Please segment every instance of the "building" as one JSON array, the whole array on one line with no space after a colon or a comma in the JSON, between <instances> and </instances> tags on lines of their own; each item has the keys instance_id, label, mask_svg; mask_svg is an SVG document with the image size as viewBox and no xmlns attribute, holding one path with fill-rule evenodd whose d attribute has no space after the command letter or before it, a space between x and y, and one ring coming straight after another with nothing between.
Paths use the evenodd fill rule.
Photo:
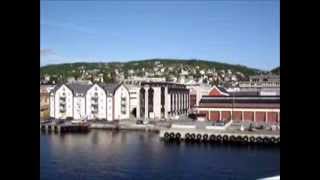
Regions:
<instances>
[{"instance_id":1,"label":"building","mask_svg":"<svg viewBox=\"0 0 320 180\"><path fill-rule=\"evenodd\" d=\"M137 117L143 119L154 119L152 120L161 119L173 119L178 118L181 116L187 115L189 104L189 91L184 84L180 84L164 82L142 82L139 92L139 102L137 114Z\"/></svg>"},{"instance_id":2,"label":"building","mask_svg":"<svg viewBox=\"0 0 320 180\"><path fill-rule=\"evenodd\" d=\"M249 81L240 81L239 83L239 87L242 88L280 88L280 76L278 75L269 74L267 75L259 75L251 76L249 77Z\"/></svg>"},{"instance_id":3,"label":"building","mask_svg":"<svg viewBox=\"0 0 320 180\"><path fill-rule=\"evenodd\" d=\"M129 119L129 107L130 103L129 96L129 92L127 88L122 84L95 84L73 83L68 84L61 84L56 86L50 93L50 117L58 119L65 119L69 118L71 119L106 120L110 121L117 120Z\"/></svg>"},{"instance_id":4,"label":"building","mask_svg":"<svg viewBox=\"0 0 320 180\"><path fill-rule=\"evenodd\" d=\"M129 77L130 78L124 80L123 83L125 84L140 85L142 81L143 82L164 82L167 80L163 77L144 77L133 76Z\"/></svg>"},{"instance_id":5,"label":"building","mask_svg":"<svg viewBox=\"0 0 320 180\"><path fill-rule=\"evenodd\" d=\"M225 121L233 120L235 122L249 122L262 123L275 124L280 122L280 96L262 96L257 93L253 92L237 92L229 93L222 90L224 88L219 88L214 86L211 90L207 96L202 97L199 104L196 108L197 113L205 116L205 119L212 121L216 121L220 120Z\"/></svg>"},{"instance_id":6,"label":"building","mask_svg":"<svg viewBox=\"0 0 320 180\"><path fill-rule=\"evenodd\" d=\"M139 108L139 96L140 98L139 94L140 86L138 85L132 85L129 84L125 86L129 89L130 103L129 102L130 106L130 119L136 119L137 117L137 111Z\"/></svg>"},{"instance_id":7,"label":"building","mask_svg":"<svg viewBox=\"0 0 320 180\"><path fill-rule=\"evenodd\" d=\"M49 118L49 92L55 87L51 85L41 85L40 88L40 118L46 119Z\"/></svg>"},{"instance_id":8,"label":"building","mask_svg":"<svg viewBox=\"0 0 320 180\"><path fill-rule=\"evenodd\" d=\"M260 96L280 96L280 76L278 75L269 74L267 75L261 75L251 76L249 77L249 81L240 81L238 86L241 92L242 91L254 91L258 92Z\"/></svg>"},{"instance_id":9,"label":"building","mask_svg":"<svg viewBox=\"0 0 320 180\"><path fill-rule=\"evenodd\" d=\"M192 112L195 106L199 106L199 103L202 97L203 96L208 95L210 90L211 90L211 86L205 84L195 83L191 83L186 85L186 88L189 89L189 95L190 103L190 107L189 107Z\"/></svg>"}]
</instances>

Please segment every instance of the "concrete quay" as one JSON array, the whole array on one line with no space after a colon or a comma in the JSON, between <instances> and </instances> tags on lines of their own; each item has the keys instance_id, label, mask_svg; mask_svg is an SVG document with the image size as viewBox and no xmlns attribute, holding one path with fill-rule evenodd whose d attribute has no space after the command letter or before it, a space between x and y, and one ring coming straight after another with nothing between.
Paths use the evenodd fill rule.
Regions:
<instances>
[{"instance_id":1,"label":"concrete quay","mask_svg":"<svg viewBox=\"0 0 320 180\"><path fill-rule=\"evenodd\" d=\"M160 138L167 141L171 140L184 141L188 142L189 141L208 142L231 143L240 143L247 144L245 143L264 144L280 144L280 134L276 132L264 131L255 131L255 132L235 130L219 130L197 129L191 129L173 128L168 129L161 129L159 134Z\"/></svg>"},{"instance_id":2,"label":"concrete quay","mask_svg":"<svg viewBox=\"0 0 320 180\"><path fill-rule=\"evenodd\" d=\"M135 121L124 121L126 122L116 123L98 123L100 122L90 123L89 129L98 129L115 130L130 130L137 131L158 132L159 130L159 126L152 124L136 124Z\"/></svg>"},{"instance_id":3,"label":"concrete quay","mask_svg":"<svg viewBox=\"0 0 320 180\"><path fill-rule=\"evenodd\" d=\"M136 121L131 120L119 122L102 122L97 121L82 123L73 123L70 121L66 121L59 123L59 121L57 120L53 120L51 121L41 121L40 124L40 128L42 132L58 132L56 133L63 132L81 132L84 130L96 129L113 130L129 130L138 131L155 132L159 132L160 127L168 127L171 125L162 125L150 123L146 124L136 124Z\"/></svg>"}]
</instances>

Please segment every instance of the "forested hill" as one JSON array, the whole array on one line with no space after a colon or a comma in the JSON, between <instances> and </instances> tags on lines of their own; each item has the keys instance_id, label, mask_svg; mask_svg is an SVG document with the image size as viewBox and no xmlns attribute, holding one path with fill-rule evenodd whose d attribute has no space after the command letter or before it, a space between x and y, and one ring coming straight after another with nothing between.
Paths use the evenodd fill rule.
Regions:
<instances>
[{"instance_id":1,"label":"forested hill","mask_svg":"<svg viewBox=\"0 0 320 180\"><path fill-rule=\"evenodd\" d=\"M280 67L281 66L277 67L271 70L272 73L275 74L280 75Z\"/></svg>"},{"instance_id":2,"label":"forested hill","mask_svg":"<svg viewBox=\"0 0 320 180\"><path fill-rule=\"evenodd\" d=\"M94 70L98 70L102 73L118 69L122 72L127 72L128 70L132 70L136 72L140 72L143 68L147 72L154 71L155 67L160 67L166 69L170 67L176 69L177 74L181 69L191 72L191 71L195 71L208 70L208 69L218 71L224 70L225 71L230 70L233 72L240 72L246 76L258 74L258 73L262 72L261 70L240 65L230 64L212 61L200 60L173 59L172 59L150 59L146 60L137 60L125 62L110 62L106 63L102 62L96 63L90 63L84 62L61 64L49 65L41 67L41 75L54 75L73 76L77 76L78 72L78 69Z\"/></svg>"}]
</instances>

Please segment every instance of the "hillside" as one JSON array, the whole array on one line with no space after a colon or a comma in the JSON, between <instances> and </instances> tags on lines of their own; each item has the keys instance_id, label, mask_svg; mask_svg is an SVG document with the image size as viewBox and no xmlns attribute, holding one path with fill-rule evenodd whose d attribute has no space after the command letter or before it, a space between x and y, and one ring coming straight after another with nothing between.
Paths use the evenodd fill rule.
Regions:
<instances>
[{"instance_id":1,"label":"hillside","mask_svg":"<svg viewBox=\"0 0 320 180\"><path fill-rule=\"evenodd\" d=\"M275 74L280 75L280 67L281 66L277 67L271 70L272 73Z\"/></svg>"},{"instance_id":2,"label":"hillside","mask_svg":"<svg viewBox=\"0 0 320 180\"><path fill-rule=\"evenodd\" d=\"M191 80L207 82L210 81L223 82L228 82L232 79L242 80L243 79L247 79L248 76L258 74L262 72L261 70L247 67L242 65L237 65L211 61L191 59L192 60L180 59L149 59L145 60L137 60L126 62L110 62L106 63L102 62L90 63L83 62L62 64L50 65L44 66L40 68L41 76L41 80L46 76L50 76L50 79L59 82L65 81L69 78L80 79L95 81L100 81L99 78L106 82L115 81L120 81L132 77L161 77L166 78L167 81L178 82L184 82L183 78L187 81Z\"/></svg>"},{"instance_id":3,"label":"hillside","mask_svg":"<svg viewBox=\"0 0 320 180\"><path fill-rule=\"evenodd\" d=\"M224 63L210 61L200 60L194 60L172 59L149 59L147 60L139 60L126 62L94 63L89 63L83 62L52 65L49 65L41 67L41 75L48 74L46 75L62 74L67 76L76 74L75 72L71 72L81 67L87 70L99 69L102 71L106 71L111 70L115 68L119 68L123 71L126 71L130 69L134 70L138 70L143 68L150 69L154 67L155 62L160 62L165 67L172 67L181 66L185 68L196 68L196 66L199 66L199 69L211 69L215 68L216 71L229 69L234 72L238 71L242 73L247 76L257 74L260 70L240 65L236 65Z\"/></svg>"}]
</instances>

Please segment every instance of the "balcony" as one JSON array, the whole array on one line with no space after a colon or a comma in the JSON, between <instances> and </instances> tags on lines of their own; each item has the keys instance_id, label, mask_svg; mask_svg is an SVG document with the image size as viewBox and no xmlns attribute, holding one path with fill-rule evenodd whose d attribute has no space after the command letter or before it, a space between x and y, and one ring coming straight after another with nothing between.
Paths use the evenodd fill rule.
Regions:
<instances>
[{"instance_id":1,"label":"balcony","mask_svg":"<svg viewBox=\"0 0 320 180\"><path fill-rule=\"evenodd\" d=\"M61 108L65 108L66 106L66 104L65 103L61 103L60 101L59 107Z\"/></svg>"},{"instance_id":2,"label":"balcony","mask_svg":"<svg viewBox=\"0 0 320 180\"><path fill-rule=\"evenodd\" d=\"M65 104L66 102L66 98L60 98L59 100L61 104Z\"/></svg>"},{"instance_id":3,"label":"balcony","mask_svg":"<svg viewBox=\"0 0 320 180\"><path fill-rule=\"evenodd\" d=\"M98 109L92 109L91 113L93 114L97 114L98 113Z\"/></svg>"},{"instance_id":4,"label":"balcony","mask_svg":"<svg viewBox=\"0 0 320 180\"><path fill-rule=\"evenodd\" d=\"M98 105L92 105L91 107L91 111L93 114L98 113Z\"/></svg>"}]
</instances>

